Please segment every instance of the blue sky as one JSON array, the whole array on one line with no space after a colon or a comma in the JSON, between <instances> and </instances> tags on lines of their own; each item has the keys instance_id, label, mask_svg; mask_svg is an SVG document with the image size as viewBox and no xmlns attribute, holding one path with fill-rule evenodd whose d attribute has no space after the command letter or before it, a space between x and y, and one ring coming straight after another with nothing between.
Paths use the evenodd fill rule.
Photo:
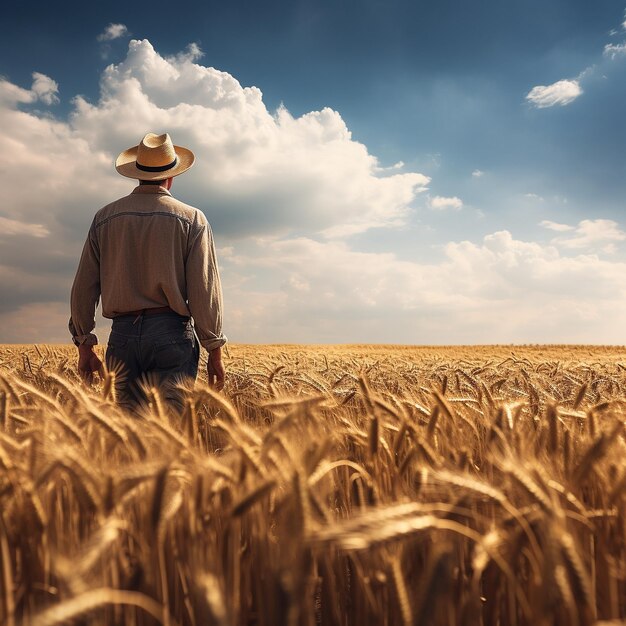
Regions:
<instances>
[{"instance_id":1,"label":"blue sky","mask_svg":"<svg viewBox=\"0 0 626 626\"><path fill-rule=\"evenodd\" d=\"M0 55L1 146L19 156L0 158L8 203L0 209L0 341L64 341L67 293L84 233L95 210L129 188L115 177L111 164L118 151L138 142L144 132L170 130L175 141L186 142L200 157L192 175L175 183L175 195L204 209L214 227L225 284L227 333L236 341L447 343L536 342L626 343L621 316L626 299L625 189L626 3L612 1L441 2L335 1L187 3L180 12L166 4L100 3L64 3L62 12L44 3L18 3L4 10ZM40 167L36 146L43 136L47 151L67 160L83 149L83 168ZM37 184L22 182L28 167L37 173Z\"/></svg>"}]
</instances>

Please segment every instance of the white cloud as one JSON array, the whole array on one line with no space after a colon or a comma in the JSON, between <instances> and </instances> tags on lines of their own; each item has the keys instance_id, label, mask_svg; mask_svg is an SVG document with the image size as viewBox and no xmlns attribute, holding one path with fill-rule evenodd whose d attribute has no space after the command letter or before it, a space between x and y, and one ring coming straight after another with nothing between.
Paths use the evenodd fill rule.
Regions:
<instances>
[{"instance_id":1,"label":"white cloud","mask_svg":"<svg viewBox=\"0 0 626 626\"><path fill-rule=\"evenodd\" d=\"M101 77L101 100L91 103L78 96L68 121L62 121L37 112L19 110L22 104L54 101L56 82L37 74L30 90L0 79L0 168L3 173L3 240L0 249L0 291L3 295L0 316L36 302L65 301L88 226L96 209L131 190L134 183L116 174L112 163L120 151L138 142L146 131L169 132L176 143L193 148L197 158L195 167L175 182L174 194L206 211L221 244L252 234L288 235L292 231L316 233L323 238L343 237L373 228L402 226L411 214L411 204L430 180L420 173L394 169L382 171L377 160L362 143L354 141L340 114L328 108L294 117L284 107L273 113L267 110L257 87L243 87L231 74L197 64L201 52L195 43L179 54L165 59L146 41L131 41L126 59L121 64L108 66ZM1 316L2 340L11 340L14 327L3 323ZM294 275L285 283L303 290L307 287ZM25 245L24 237L41 236L36 248Z\"/></svg>"},{"instance_id":2,"label":"white cloud","mask_svg":"<svg viewBox=\"0 0 626 626\"><path fill-rule=\"evenodd\" d=\"M569 225L555 222L548 220L544 220L539 224L544 228L558 232L565 232L569 231L574 230L574 227Z\"/></svg>"},{"instance_id":3,"label":"white cloud","mask_svg":"<svg viewBox=\"0 0 626 626\"><path fill-rule=\"evenodd\" d=\"M526 95L526 99L538 108L545 108L557 105L563 106L571 103L584 93L581 84L598 72L598 64L592 64L581 71L575 79L561 80L547 86L540 85L535 87ZM603 51L603 57L612 61L618 57L626 55L626 42L619 44L605 44ZM608 34L614 36L618 34L618 30L612 29ZM626 21L622 21L622 29L626 31ZM600 73L603 79L607 78L606 74Z\"/></svg>"},{"instance_id":4,"label":"white cloud","mask_svg":"<svg viewBox=\"0 0 626 626\"><path fill-rule=\"evenodd\" d=\"M98 34L97 40L101 42L111 41L125 36L129 34L127 28L124 24L118 23L110 23L104 30L99 36Z\"/></svg>"},{"instance_id":5,"label":"white cloud","mask_svg":"<svg viewBox=\"0 0 626 626\"><path fill-rule=\"evenodd\" d=\"M58 91L58 86L57 82L42 73L36 72L32 73L33 83L29 91L11 83L5 79L0 79L0 105L4 105L12 107L18 104L28 104L33 103L39 100L49 105L57 104L60 101L57 95Z\"/></svg>"},{"instance_id":6,"label":"white cloud","mask_svg":"<svg viewBox=\"0 0 626 626\"><path fill-rule=\"evenodd\" d=\"M225 330L233 341L284 341L389 342L626 341L621 315L626 303L623 260L597 256L623 240L619 226L607 220L586 220L548 245L516 240L506 231L491 234L479 242L449 242L442 251L443 259L422 263L401 259L394 254L356 251L345 237L374 228L406 226L416 197L426 189L430 179L420 173L382 167L364 144L355 141L340 114L328 108L295 117L284 108L269 113L257 87L242 87L231 74L197 64L200 52L197 46L165 59L146 41L131 41L125 61L104 70L101 98L93 104L78 96L68 122L18 108L57 93L48 82L28 90L0 80L0 167L4 177L0 257L0 342L62 339L65 335L67 297L82 245L94 212L104 204L130 191L133 183L116 175L112 162L119 151L138 142L145 131L169 132L176 143L191 147L198 157L195 167L174 183L173 194L206 210L219 243L225 293ZM459 210L463 202L457 197L434 196L431 206ZM37 330L37 319L50 310L45 334Z\"/></svg>"},{"instance_id":7,"label":"white cloud","mask_svg":"<svg viewBox=\"0 0 626 626\"><path fill-rule=\"evenodd\" d=\"M259 240L243 254L235 254L225 265L227 301L233 303L229 316L232 326L231 335L247 342L267 331L278 341L335 342L475 343L512 342L625 342L626 336L621 313L626 305L626 262L606 261L592 254L563 255L555 246L517 240L506 230L487 235L480 243L465 241L448 243L442 261L425 263L405 261L390 253L370 253L354 251L344 242L320 242L308 238ZM259 285L261 275L271 281L256 290L250 285Z\"/></svg>"},{"instance_id":8,"label":"white cloud","mask_svg":"<svg viewBox=\"0 0 626 626\"><path fill-rule=\"evenodd\" d=\"M104 204L111 194L122 193L129 187L112 169L112 156L86 140L69 125L49 117L19 110L16 106L23 102L34 101L36 96L33 91L14 89L0 82L0 98L4 103L0 108L0 168L4 177L2 210L5 218L22 222L38 224L47 229L57 238L63 235L70 238L65 242L56 240L59 245L79 242L70 237L82 238L95 210Z\"/></svg>"},{"instance_id":9,"label":"white cloud","mask_svg":"<svg viewBox=\"0 0 626 626\"><path fill-rule=\"evenodd\" d=\"M340 114L328 108L295 118L284 108L270 114L263 103L261 91L254 87L243 87L229 74L193 63L201 52L193 44L185 52L168 59L159 56L148 41L131 41L127 58L120 65L109 65L102 76L102 99L92 105L79 96L68 124L15 110L18 103L34 101L35 94L4 81L0 85L0 97L9 105L0 112L5 130L0 140L12 154L4 166L12 201L6 203L16 215L36 213L45 192L48 218L56 201L63 212L69 195L71 205L76 195L72 190L76 180L81 180L82 195L90 188L99 199L94 210L116 189L127 189L130 182L118 177L112 166L116 153L138 142L144 132L167 130L178 144L190 146L196 152L197 162L179 185L187 200L205 208L222 230L234 234L287 231L304 228L331 236L343 236L376 227L401 225L409 215L411 202L427 186L429 178L414 172L387 172L380 176L378 161L364 145L353 140ZM38 180L36 184L23 184L23 178ZM105 188L112 179L115 189ZM87 222L87 215L81 218L81 227ZM54 181L52 192L48 181Z\"/></svg>"},{"instance_id":10,"label":"white cloud","mask_svg":"<svg viewBox=\"0 0 626 626\"><path fill-rule=\"evenodd\" d=\"M453 197L449 197L435 196L430 199L430 208L437 210L459 210L463 207L463 203L461 199L455 196Z\"/></svg>"},{"instance_id":11,"label":"white cloud","mask_svg":"<svg viewBox=\"0 0 626 626\"><path fill-rule=\"evenodd\" d=\"M426 188L430 178L415 172L380 173L378 161L363 144L354 141L340 114L329 107L294 118L283 106L273 114L265 108L260 90L255 87L244 87L230 74L194 63L196 51L167 59L159 55L148 41L132 40L127 57L121 64L108 66L102 78L102 99L95 105L79 97L71 123L73 130L91 145L102 147L113 155L123 147L137 143L144 130L168 130L176 143L193 147L197 157L196 166L185 176L184 187L188 198L212 214L216 225L232 234L271 232L305 229L335 237L362 232L374 227L397 226L405 222L415 196Z\"/></svg>"},{"instance_id":12,"label":"white cloud","mask_svg":"<svg viewBox=\"0 0 626 626\"><path fill-rule=\"evenodd\" d=\"M197 43L191 42L184 51L178 53L170 57L166 57L167 61L172 64L181 64L187 62L194 63L205 55Z\"/></svg>"},{"instance_id":13,"label":"white cloud","mask_svg":"<svg viewBox=\"0 0 626 626\"><path fill-rule=\"evenodd\" d=\"M31 90L37 98L46 104L50 105L59 103L59 99L56 94L58 93L58 83L46 75L36 72L32 74L33 82Z\"/></svg>"},{"instance_id":14,"label":"white cloud","mask_svg":"<svg viewBox=\"0 0 626 626\"><path fill-rule=\"evenodd\" d=\"M475 169L472 173L472 177L477 178L484 176L485 172L479 169Z\"/></svg>"},{"instance_id":15,"label":"white cloud","mask_svg":"<svg viewBox=\"0 0 626 626\"><path fill-rule=\"evenodd\" d=\"M558 225L562 231L573 231L572 235L559 237L553 240L553 244L557 245L563 248L576 250L581 249L591 249L596 252L614 253L616 250L616 244L626 240L626 232L622 231L619 226L615 221L606 219L597 219L593 220L582 220L577 227L570 227L566 228L565 225Z\"/></svg>"},{"instance_id":16,"label":"white cloud","mask_svg":"<svg viewBox=\"0 0 626 626\"><path fill-rule=\"evenodd\" d=\"M38 238L47 237L51 232L41 224L32 224L26 223L16 220L6 218L0 216L0 237L4 236L21 235L26 235Z\"/></svg>"},{"instance_id":17,"label":"white cloud","mask_svg":"<svg viewBox=\"0 0 626 626\"><path fill-rule=\"evenodd\" d=\"M621 44L609 44L605 45L603 52L604 56L614 59L619 56L626 55L626 42Z\"/></svg>"},{"instance_id":18,"label":"white cloud","mask_svg":"<svg viewBox=\"0 0 626 626\"><path fill-rule=\"evenodd\" d=\"M527 193L523 195L530 200L541 202L545 199L539 195L535 193Z\"/></svg>"},{"instance_id":19,"label":"white cloud","mask_svg":"<svg viewBox=\"0 0 626 626\"><path fill-rule=\"evenodd\" d=\"M375 169L376 172L384 173L385 172L391 172L397 170L403 169L405 167L405 163L403 161L399 161L388 167L381 166L377 166Z\"/></svg>"},{"instance_id":20,"label":"white cloud","mask_svg":"<svg viewBox=\"0 0 626 626\"><path fill-rule=\"evenodd\" d=\"M35 94L30 90L24 89L11 83L5 79L0 79L0 105L5 106L14 106L21 103L32 103L35 99Z\"/></svg>"},{"instance_id":21,"label":"white cloud","mask_svg":"<svg viewBox=\"0 0 626 626\"><path fill-rule=\"evenodd\" d=\"M560 80L548 86L539 85L534 87L527 95L526 99L538 108L545 108L557 105L563 106L569 104L579 97L583 92L582 88L577 80Z\"/></svg>"}]
</instances>

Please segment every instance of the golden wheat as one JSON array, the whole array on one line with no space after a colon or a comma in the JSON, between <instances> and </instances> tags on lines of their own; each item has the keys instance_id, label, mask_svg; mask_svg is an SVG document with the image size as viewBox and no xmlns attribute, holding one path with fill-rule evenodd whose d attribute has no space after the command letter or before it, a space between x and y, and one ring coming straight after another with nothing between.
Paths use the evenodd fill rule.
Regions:
<instances>
[{"instance_id":1,"label":"golden wheat","mask_svg":"<svg viewBox=\"0 0 626 626\"><path fill-rule=\"evenodd\" d=\"M0 624L46 625L66 623L297 626L498 624L502 626L610 624L626 618L626 351L617 348L540 346L475 348L364 346L230 346L226 360L228 376L224 393L214 393L203 375L193 389L185 389L182 415L169 411L158 388L147 386L148 403L138 415L128 415L115 404L115 386L124 381L122 372L108 372L100 383L87 387L76 375L73 349L55 346L0 346Z\"/></svg>"}]
</instances>

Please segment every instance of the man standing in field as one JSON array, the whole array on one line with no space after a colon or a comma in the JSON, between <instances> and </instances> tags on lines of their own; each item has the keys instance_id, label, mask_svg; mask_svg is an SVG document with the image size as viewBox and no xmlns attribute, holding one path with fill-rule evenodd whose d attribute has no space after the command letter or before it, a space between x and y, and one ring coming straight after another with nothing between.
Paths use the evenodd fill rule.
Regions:
<instances>
[{"instance_id":1,"label":"man standing in field","mask_svg":"<svg viewBox=\"0 0 626 626\"><path fill-rule=\"evenodd\" d=\"M79 352L78 371L85 379L91 380L94 372L102 373L102 363L93 350L98 338L92 333L95 326L95 309L101 296L103 316L113 320L106 356L107 368L119 370L117 390L118 403L128 408L135 408L144 398L142 383L158 384L165 399L177 407L181 407L179 383L186 379L195 380L199 361L199 342L208 352L208 375L210 384L221 390L225 381L220 348L227 342L222 331L222 293L211 228L202 212L173 198L169 191L174 177L192 167L195 157L189 149L173 145L169 135L148 133L138 145L121 153L116 160L116 169L121 175L139 180L139 186L129 195L113 202L97 212L90 228L71 291L71 314L69 328Z\"/></svg>"}]
</instances>

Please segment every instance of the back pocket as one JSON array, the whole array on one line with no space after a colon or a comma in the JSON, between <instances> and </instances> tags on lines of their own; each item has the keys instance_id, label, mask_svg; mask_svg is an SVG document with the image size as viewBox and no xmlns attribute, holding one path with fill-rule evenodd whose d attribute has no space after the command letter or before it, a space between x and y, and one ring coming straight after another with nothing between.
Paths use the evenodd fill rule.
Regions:
<instances>
[{"instance_id":1,"label":"back pocket","mask_svg":"<svg viewBox=\"0 0 626 626\"><path fill-rule=\"evenodd\" d=\"M194 346L193 339L187 338L172 340L167 343L158 345L154 347L153 360L154 369L161 370L177 370L183 368L193 356Z\"/></svg>"}]
</instances>

